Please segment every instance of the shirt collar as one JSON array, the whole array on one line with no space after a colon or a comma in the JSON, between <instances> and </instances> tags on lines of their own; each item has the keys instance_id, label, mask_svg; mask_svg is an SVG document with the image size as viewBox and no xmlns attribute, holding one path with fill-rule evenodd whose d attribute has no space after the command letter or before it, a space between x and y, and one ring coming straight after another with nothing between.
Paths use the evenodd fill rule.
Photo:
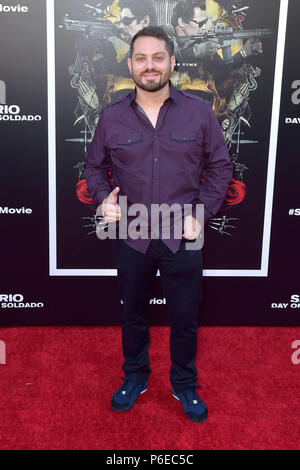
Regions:
<instances>
[{"instance_id":1,"label":"shirt collar","mask_svg":"<svg viewBox=\"0 0 300 470\"><path fill-rule=\"evenodd\" d=\"M173 85L171 81L172 80L169 80L170 92L170 99L171 99L176 103L174 104L178 104L179 100L179 90L175 87ZM136 94L136 88L131 92L130 92L128 96L129 100L128 105L129 103L129 107L135 100Z\"/></svg>"}]
</instances>

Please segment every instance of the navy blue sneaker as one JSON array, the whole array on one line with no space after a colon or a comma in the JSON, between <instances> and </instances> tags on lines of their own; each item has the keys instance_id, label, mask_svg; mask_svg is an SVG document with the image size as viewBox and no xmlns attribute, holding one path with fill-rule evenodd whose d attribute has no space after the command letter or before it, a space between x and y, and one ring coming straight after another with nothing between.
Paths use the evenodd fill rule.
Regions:
<instances>
[{"instance_id":1,"label":"navy blue sneaker","mask_svg":"<svg viewBox=\"0 0 300 470\"><path fill-rule=\"evenodd\" d=\"M181 402L185 415L191 420L195 422L203 422L207 419L208 411L204 401L200 398L195 389L201 386L190 386L186 388L181 392L175 392L172 387L172 393L175 398Z\"/></svg>"},{"instance_id":2,"label":"navy blue sneaker","mask_svg":"<svg viewBox=\"0 0 300 470\"><path fill-rule=\"evenodd\" d=\"M129 377L121 377L124 381L123 385L114 393L111 401L111 405L114 411L127 411L133 407L138 396L143 393L147 390L147 383L141 382Z\"/></svg>"}]
</instances>

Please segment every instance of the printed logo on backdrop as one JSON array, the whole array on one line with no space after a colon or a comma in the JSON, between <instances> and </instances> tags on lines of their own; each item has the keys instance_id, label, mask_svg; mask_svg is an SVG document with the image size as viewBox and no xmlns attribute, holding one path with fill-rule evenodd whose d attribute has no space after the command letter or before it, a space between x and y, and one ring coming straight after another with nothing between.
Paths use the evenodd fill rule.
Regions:
<instances>
[{"instance_id":1,"label":"printed logo on backdrop","mask_svg":"<svg viewBox=\"0 0 300 470\"><path fill-rule=\"evenodd\" d=\"M42 117L39 115L27 115L23 113L20 106L15 104L7 104L6 97L7 87L4 81L0 80L0 121L4 121L29 122L41 121Z\"/></svg>"},{"instance_id":2,"label":"printed logo on backdrop","mask_svg":"<svg viewBox=\"0 0 300 470\"><path fill-rule=\"evenodd\" d=\"M33 209L23 207L21 208L17 208L1 207L0 205L0 215L31 215L33 211L31 210Z\"/></svg>"},{"instance_id":3,"label":"printed logo on backdrop","mask_svg":"<svg viewBox=\"0 0 300 470\"><path fill-rule=\"evenodd\" d=\"M6 104L6 85L4 81L0 80L0 104Z\"/></svg>"},{"instance_id":4,"label":"printed logo on backdrop","mask_svg":"<svg viewBox=\"0 0 300 470\"><path fill-rule=\"evenodd\" d=\"M149 300L149 304L158 305L166 304L166 298L153 298ZM123 300L122 299L120 300L121 304L123 304Z\"/></svg>"},{"instance_id":5,"label":"printed logo on backdrop","mask_svg":"<svg viewBox=\"0 0 300 470\"><path fill-rule=\"evenodd\" d=\"M41 302L36 302L28 301L28 299L25 299L23 295L21 294L0 294L0 305L2 309L34 308L43 308L45 303Z\"/></svg>"},{"instance_id":6,"label":"printed logo on backdrop","mask_svg":"<svg viewBox=\"0 0 300 470\"><path fill-rule=\"evenodd\" d=\"M294 351L291 357L291 360L294 365L299 365L300 363L300 340L294 340L291 346L294 349L296 349L296 351Z\"/></svg>"},{"instance_id":7,"label":"printed logo on backdrop","mask_svg":"<svg viewBox=\"0 0 300 470\"><path fill-rule=\"evenodd\" d=\"M6 5L0 4L0 13L28 13L29 9L27 6L18 4L16 5Z\"/></svg>"},{"instance_id":8,"label":"printed logo on backdrop","mask_svg":"<svg viewBox=\"0 0 300 470\"><path fill-rule=\"evenodd\" d=\"M300 103L300 80L294 80L292 84L292 89L296 90L292 93L291 101L292 100L293 105L299 105Z\"/></svg>"},{"instance_id":9,"label":"printed logo on backdrop","mask_svg":"<svg viewBox=\"0 0 300 470\"><path fill-rule=\"evenodd\" d=\"M300 216L300 208L290 208L288 212L289 216Z\"/></svg>"},{"instance_id":10,"label":"printed logo on backdrop","mask_svg":"<svg viewBox=\"0 0 300 470\"><path fill-rule=\"evenodd\" d=\"M6 363L6 346L5 342L0 340L0 365L5 365Z\"/></svg>"},{"instance_id":11,"label":"printed logo on backdrop","mask_svg":"<svg viewBox=\"0 0 300 470\"><path fill-rule=\"evenodd\" d=\"M291 88L296 91L293 91L291 96L291 100L294 105L299 105L300 103L300 80L294 80L292 83ZM290 116L285 118L285 123L288 124L300 124L300 117L292 116Z\"/></svg>"},{"instance_id":12,"label":"printed logo on backdrop","mask_svg":"<svg viewBox=\"0 0 300 470\"><path fill-rule=\"evenodd\" d=\"M271 308L274 309L300 309L300 295L298 294L293 294L295 295L291 295L289 300L287 302L286 300L281 302L273 303L271 303Z\"/></svg>"}]
</instances>

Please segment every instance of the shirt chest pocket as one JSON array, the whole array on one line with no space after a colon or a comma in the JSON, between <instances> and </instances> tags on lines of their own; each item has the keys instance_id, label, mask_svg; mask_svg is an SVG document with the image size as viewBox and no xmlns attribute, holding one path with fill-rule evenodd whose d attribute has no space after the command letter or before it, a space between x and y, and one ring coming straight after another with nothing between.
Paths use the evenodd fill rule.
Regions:
<instances>
[{"instance_id":1,"label":"shirt chest pocket","mask_svg":"<svg viewBox=\"0 0 300 470\"><path fill-rule=\"evenodd\" d=\"M116 135L116 142L117 146L121 146L121 147L125 146L129 146L133 148L134 145L139 143L143 141L143 136L142 132L129 132L125 134Z\"/></svg>"},{"instance_id":2,"label":"shirt chest pocket","mask_svg":"<svg viewBox=\"0 0 300 470\"><path fill-rule=\"evenodd\" d=\"M198 136L196 131L195 131L174 130L170 131L169 136L170 140L177 143L186 144L193 143L191 142L196 142Z\"/></svg>"},{"instance_id":3,"label":"shirt chest pocket","mask_svg":"<svg viewBox=\"0 0 300 470\"><path fill-rule=\"evenodd\" d=\"M116 135L113 137L113 141L111 147L111 157L113 162L117 167L122 168L127 168L130 166L135 166L139 165L143 152L143 133L135 131L128 131L128 132Z\"/></svg>"},{"instance_id":4,"label":"shirt chest pocket","mask_svg":"<svg viewBox=\"0 0 300 470\"><path fill-rule=\"evenodd\" d=\"M168 143L169 159L174 165L178 166L185 171L194 172L192 171L197 171L202 150L200 141L198 131L192 130L188 130L169 130L169 136Z\"/></svg>"}]
</instances>

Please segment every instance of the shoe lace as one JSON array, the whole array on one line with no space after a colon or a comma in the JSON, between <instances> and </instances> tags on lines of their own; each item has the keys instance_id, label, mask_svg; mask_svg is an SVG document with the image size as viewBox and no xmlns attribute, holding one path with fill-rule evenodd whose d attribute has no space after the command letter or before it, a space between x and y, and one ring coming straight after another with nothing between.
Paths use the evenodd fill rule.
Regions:
<instances>
[{"instance_id":1,"label":"shoe lace","mask_svg":"<svg viewBox=\"0 0 300 470\"><path fill-rule=\"evenodd\" d=\"M190 386L186 388L183 392L184 395L187 401L193 404L201 403L202 400L201 399L196 392L196 389L200 389L201 387L198 385L194 386Z\"/></svg>"}]
</instances>

